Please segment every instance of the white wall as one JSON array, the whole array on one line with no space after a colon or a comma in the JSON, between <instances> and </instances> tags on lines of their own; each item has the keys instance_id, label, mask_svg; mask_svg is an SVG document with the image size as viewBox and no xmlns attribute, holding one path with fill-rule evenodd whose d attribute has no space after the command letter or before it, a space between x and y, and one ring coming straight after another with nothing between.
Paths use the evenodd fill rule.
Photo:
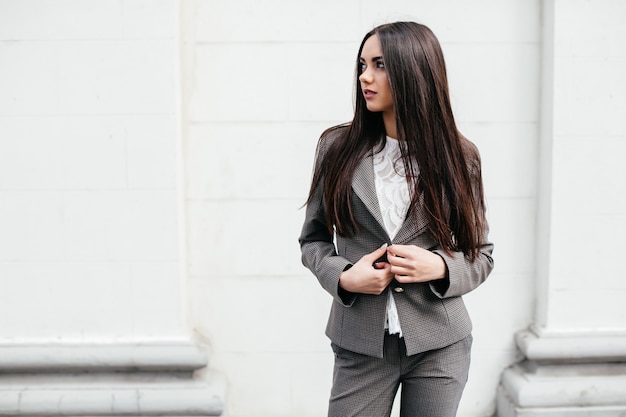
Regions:
<instances>
[{"instance_id":1,"label":"white wall","mask_svg":"<svg viewBox=\"0 0 626 417\"><path fill-rule=\"evenodd\" d=\"M16 344L128 342L184 338L188 332L184 320L179 259L176 160L177 150L175 77L174 8L172 1L90 1L0 0L0 288L0 348Z\"/></svg>"},{"instance_id":2,"label":"white wall","mask_svg":"<svg viewBox=\"0 0 626 417\"><path fill-rule=\"evenodd\" d=\"M541 52L541 0L346 1L233 0L91 0L0 0L0 352L16 354L25 363L79 362L92 367L100 358L89 354L72 359L72 350L49 350L50 345L112 344L189 339L188 325L209 344L210 367L223 373L228 380L228 416L233 417L325 416L333 358L323 332L331 300L301 263L297 242L317 138L326 127L351 119L353 63L362 35L378 23L411 18L429 25L441 40L447 60L453 101L460 129L479 146L482 156L496 269L486 284L465 298L475 323L473 362L459 417L491 416L501 370L519 358L512 336L532 322L549 330L623 332L623 284L619 270L621 236L624 230L623 165L619 159L624 153L624 60L623 3L619 0L553 2L559 7L556 35L553 68L544 64L544 76L554 73L554 107L544 120L553 121L549 157L538 147ZM559 248L558 256L536 263L535 232L537 190L550 178L550 243ZM607 243L588 251L583 263L563 247L588 245L589 240ZM186 370L202 365L203 358L182 348ZM20 395L12 379L1 377L2 394ZM591 218L596 226L579 234L567 225L584 223ZM137 359L123 347L111 363ZM182 113L183 125L179 136L176 120ZM583 199L578 186L592 193ZM538 167L539 153L548 163ZM536 267L540 286L534 287ZM0 367L16 367L5 360Z\"/></svg>"},{"instance_id":3,"label":"white wall","mask_svg":"<svg viewBox=\"0 0 626 417\"><path fill-rule=\"evenodd\" d=\"M466 299L475 323L475 341L470 378L458 416L485 416L493 414L496 388L502 369L518 359L512 335L529 324L533 313L534 220L538 126L540 35L540 5L538 0L406 1L319 1L313 2L233 0L200 0L183 2L183 56L188 225L193 319L197 329L212 345L211 367L223 371L229 382L229 416L236 417L325 416L332 369L332 354L323 332L331 300L301 263L297 240L304 212L299 209L307 196L315 144L324 128L351 119L352 107L353 64L361 37L376 24L399 19L415 19L430 26L442 42L447 61L456 116L463 132L478 145L482 153L496 268L489 281Z\"/></svg>"}]
</instances>

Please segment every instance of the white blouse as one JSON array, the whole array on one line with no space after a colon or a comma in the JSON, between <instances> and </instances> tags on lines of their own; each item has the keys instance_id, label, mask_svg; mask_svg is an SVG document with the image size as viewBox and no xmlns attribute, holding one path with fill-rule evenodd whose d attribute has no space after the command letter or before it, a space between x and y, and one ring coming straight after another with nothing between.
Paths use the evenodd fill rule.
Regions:
<instances>
[{"instance_id":1,"label":"white blouse","mask_svg":"<svg viewBox=\"0 0 626 417\"><path fill-rule=\"evenodd\" d=\"M400 144L398 140L386 136L386 145L381 151L374 154L374 167L376 191L385 227L390 239L394 238L404 221L410 204L410 196L403 162L401 156ZM390 334L398 334L403 337L393 293L390 290L387 305L386 327Z\"/></svg>"}]
</instances>

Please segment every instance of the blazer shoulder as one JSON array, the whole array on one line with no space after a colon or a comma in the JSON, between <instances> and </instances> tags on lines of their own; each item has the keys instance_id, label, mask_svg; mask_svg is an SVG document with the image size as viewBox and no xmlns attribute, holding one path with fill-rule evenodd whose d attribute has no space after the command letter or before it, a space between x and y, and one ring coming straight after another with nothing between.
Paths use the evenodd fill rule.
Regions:
<instances>
[{"instance_id":1,"label":"blazer shoulder","mask_svg":"<svg viewBox=\"0 0 626 417\"><path fill-rule=\"evenodd\" d=\"M325 159L327 154L329 150L333 145L335 143L343 137L349 127L349 124L344 124L331 127L325 130L321 135L318 141L316 150L315 159L315 170L319 169Z\"/></svg>"},{"instance_id":2,"label":"blazer shoulder","mask_svg":"<svg viewBox=\"0 0 626 417\"><path fill-rule=\"evenodd\" d=\"M325 130L321 135L318 142L318 149L326 151L334 143L346 134L351 124L347 123L331 127Z\"/></svg>"},{"instance_id":3,"label":"blazer shoulder","mask_svg":"<svg viewBox=\"0 0 626 417\"><path fill-rule=\"evenodd\" d=\"M462 150L464 154L466 161L467 166L470 172L481 171L481 156L478 148L472 141L465 137L466 136L461 135L461 142Z\"/></svg>"}]
</instances>

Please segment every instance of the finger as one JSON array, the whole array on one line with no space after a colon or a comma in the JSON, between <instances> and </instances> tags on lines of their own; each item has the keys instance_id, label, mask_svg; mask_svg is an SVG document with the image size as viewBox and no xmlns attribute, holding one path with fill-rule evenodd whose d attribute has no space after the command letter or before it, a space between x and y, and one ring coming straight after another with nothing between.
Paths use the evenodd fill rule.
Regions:
<instances>
[{"instance_id":1,"label":"finger","mask_svg":"<svg viewBox=\"0 0 626 417\"><path fill-rule=\"evenodd\" d=\"M396 275L395 277L396 281L397 281L402 284L408 283L412 283L413 282L409 276L403 275Z\"/></svg>"},{"instance_id":2,"label":"finger","mask_svg":"<svg viewBox=\"0 0 626 417\"><path fill-rule=\"evenodd\" d=\"M392 265L390 268L390 272L395 275L406 276L409 272L406 268Z\"/></svg>"},{"instance_id":3,"label":"finger","mask_svg":"<svg viewBox=\"0 0 626 417\"><path fill-rule=\"evenodd\" d=\"M396 244L389 246L387 250L388 253L394 256L405 257L406 255L406 247L403 245L399 245Z\"/></svg>"},{"instance_id":4,"label":"finger","mask_svg":"<svg viewBox=\"0 0 626 417\"><path fill-rule=\"evenodd\" d=\"M399 267L407 267L410 263L410 261L403 257L393 254L388 254L388 261L391 265Z\"/></svg>"},{"instance_id":5,"label":"finger","mask_svg":"<svg viewBox=\"0 0 626 417\"><path fill-rule=\"evenodd\" d=\"M393 245L389 247L388 252L390 252L397 256L404 258L411 258L417 256L419 252L424 250L424 249L414 245Z\"/></svg>"}]
</instances>

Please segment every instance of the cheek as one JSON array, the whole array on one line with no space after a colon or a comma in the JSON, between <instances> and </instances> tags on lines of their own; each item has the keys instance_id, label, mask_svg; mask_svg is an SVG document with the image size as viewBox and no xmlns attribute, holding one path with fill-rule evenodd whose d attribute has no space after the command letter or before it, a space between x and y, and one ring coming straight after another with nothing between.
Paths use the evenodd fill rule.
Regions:
<instances>
[{"instance_id":1,"label":"cheek","mask_svg":"<svg viewBox=\"0 0 626 417\"><path fill-rule=\"evenodd\" d=\"M384 77L381 81L381 86L386 96L391 97L391 88L388 80L387 77Z\"/></svg>"},{"instance_id":2,"label":"cheek","mask_svg":"<svg viewBox=\"0 0 626 417\"><path fill-rule=\"evenodd\" d=\"M391 105L393 103L393 99L391 89L389 85L387 84L384 91L385 91L385 96L386 102Z\"/></svg>"}]
</instances>

